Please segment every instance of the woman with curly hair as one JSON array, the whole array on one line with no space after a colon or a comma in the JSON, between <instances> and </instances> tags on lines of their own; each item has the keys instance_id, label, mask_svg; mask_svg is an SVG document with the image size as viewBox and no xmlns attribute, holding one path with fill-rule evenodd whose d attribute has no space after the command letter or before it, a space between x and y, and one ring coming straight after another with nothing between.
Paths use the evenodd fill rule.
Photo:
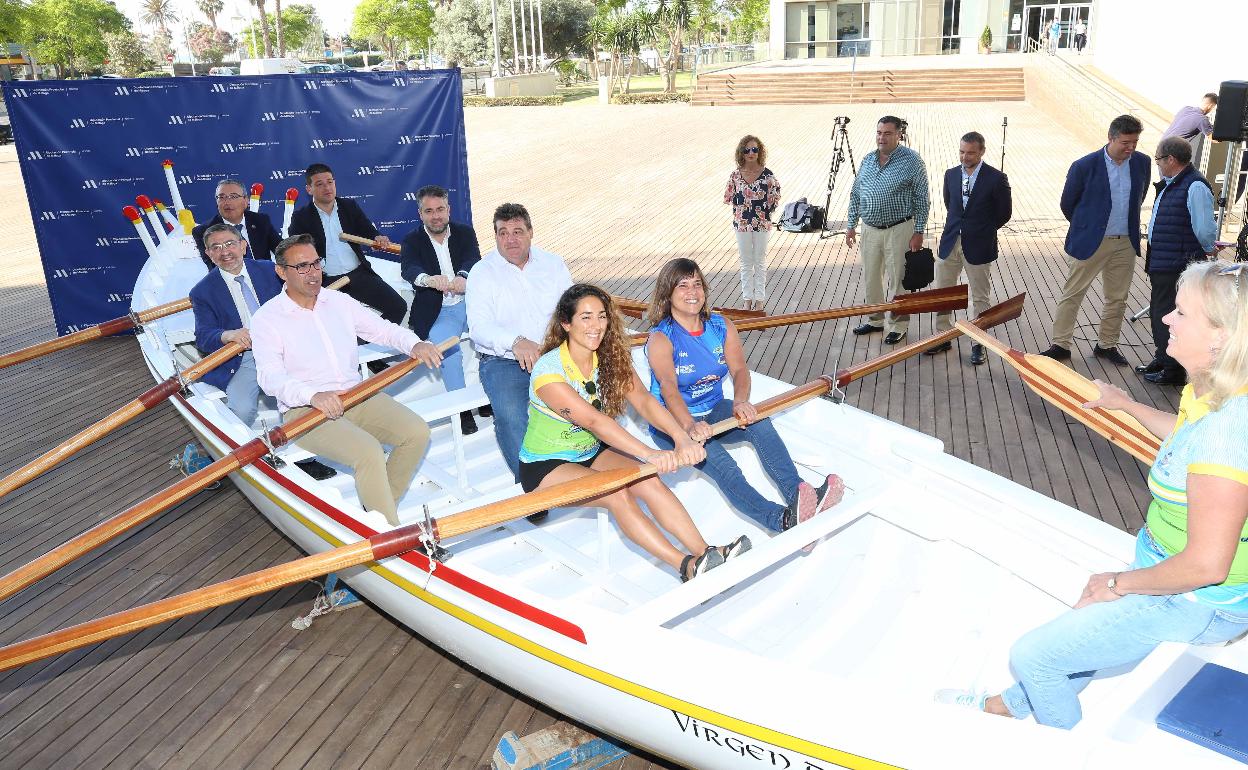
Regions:
<instances>
[{"instance_id":1,"label":"woman with curly hair","mask_svg":"<svg viewBox=\"0 0 1248 770\"><path fill-rule=\"evenodd\" d=\"M703 275L696 262L683 257L670 260L660 271L649 307L649 320L653 326L646 347L651 370L650 391L672 414L682 431L675 435L657 426L651 428L652 436L659 447L672 448L672 436L686 436L704 444L706 459L695 467L705 473L735 506L762 527L773 532L785 531L840 502L845 485L837 475L828 475L817 490L801 479L786 447L768 418L760 418L750 401L751 378L738 332L731 320L709 310ZM765 472L777 486L784 503L767 499L747 480L726 446L740 442L752 444ZM735 416L742 426L716 437L712 435L711 424ZM727 377L733 382L733 399L725 398L722 385Z\"/></svg>"},{"instance_id":2,"label":"woman with curly hair","mask_svg":"<svg viewBox=\"0 0 1248 770\"><path fill-rule=\"evenodd\" d=\"M762 310L766 297L766 275L765 254L768 234L772 227L769 217L780 201L780 184L771 170L766 167L766 148L756 136L747 135L739 141L734 154L736 167L731 173L724 194L724 203L732 206L734 227L739 251L741 290L746 310Z\"/></svg>"},{"instance_id":3,"label":"woman with curly hair","mask_svg":"<svg viewBox=\"0 0 1248 770\"><path fill-rule=\"evenodd\" d=\"M520 483L526 492L581 478L598 471L651 463L663 474L700 462L706 455L701 446L680 431L671 414L648 393L634 370L623 328L608 294L594 285L576 284L565 291L559 300L542 348L543 354L533 366L529 391L529 421L520 454ZM659 478L652 476L622 489L586 502L607 508L625 535L655 557L675 568L684 582L724 562L724 558L749 550L749 540L743 536L727 547L709 547L683 505ZM643 443L615 421L628 403L647 421L681 438L670 451L657 450ZM690 553L681 552L671 544L658 527L672 534ZM645 501L653 520L642 511L637 500Z\"/></svg>"}]
</instances>

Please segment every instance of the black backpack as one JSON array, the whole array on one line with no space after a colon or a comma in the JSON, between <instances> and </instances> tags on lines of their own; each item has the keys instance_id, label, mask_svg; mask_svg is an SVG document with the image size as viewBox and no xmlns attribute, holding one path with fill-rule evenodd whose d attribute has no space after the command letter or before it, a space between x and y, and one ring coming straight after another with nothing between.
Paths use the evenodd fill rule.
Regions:
<instances>
[{"instance_id":1,"label":"black backpack","mask_svg":"<svg viewBox=\"0 0 1248 770\"><path fill-rule=\"evenodd\" d=\"M822 230L825 222L825 210L821 207L810 204L804 197L786 204L783 210L782 216L778 224L780 229L789 232L818 232Z\"/></svg>"}]
</instances>

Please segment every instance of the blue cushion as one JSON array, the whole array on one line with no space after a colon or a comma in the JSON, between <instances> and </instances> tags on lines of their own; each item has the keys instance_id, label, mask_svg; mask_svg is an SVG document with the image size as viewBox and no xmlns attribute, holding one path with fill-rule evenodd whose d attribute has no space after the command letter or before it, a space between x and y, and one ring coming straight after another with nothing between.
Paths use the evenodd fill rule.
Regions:
<instances>
[{"instance_id":1,"label":"blue cushion","mask_svg":"<svg viewBox=\"0 0 1248 770\"><path fill-rule=\"evenodd\" d=\"M1161 729L1248 765L1248 720L1244 719L1248 711L1248 674L1210 663L1204 665L1188 683L1184 686L1158 715L1156 722Z\"/></svg>"}]
</instances>

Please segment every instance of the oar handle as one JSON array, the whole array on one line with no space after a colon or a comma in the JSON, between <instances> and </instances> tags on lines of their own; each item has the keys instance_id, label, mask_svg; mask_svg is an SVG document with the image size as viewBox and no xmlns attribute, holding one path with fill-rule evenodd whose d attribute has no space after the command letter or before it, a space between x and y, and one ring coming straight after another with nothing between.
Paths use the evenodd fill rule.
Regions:
<instances>
[{"instance_id":1,"label":"oar handle","mask_svg":"<svg viewBox=\"0 0 1248 770\"><path fill-rule=\"evenodd\" d=\"M968 289L965 284L952 287L925 291L900 296L889 302L869 304L839 308L776 315L736 322L738 331L748 331L786 325L837 319L886 312L901 314L914 314L926 312L950 312L968 307Z\"/></svg>"},{"instance_id":2,"label":"oar handle","mask_svg":"<svg viewBox=\"0 0 1248 770\"><path fill-rule=\"evenodd\" d=\"M185 298L136 313L134 317L127 315L104 322L98 325L18 350L0 356L0 368L4 368L97 339L133 329L135 318L144 323L191 308L190 299Z\"/></svg>"},{"instance_id":3,"label":"oar handle","mask_svg":"<svg viewBox=\"0 0 1248 770\"><path fill-rule=\"evenodd\" d=\"M388 246L381 246L376 244L374 240L341 232L339 239L344 242L366 246L376 250L383 251L394 254L401 254L401 246L392 244Z\"/></svg>"}]
</instances>

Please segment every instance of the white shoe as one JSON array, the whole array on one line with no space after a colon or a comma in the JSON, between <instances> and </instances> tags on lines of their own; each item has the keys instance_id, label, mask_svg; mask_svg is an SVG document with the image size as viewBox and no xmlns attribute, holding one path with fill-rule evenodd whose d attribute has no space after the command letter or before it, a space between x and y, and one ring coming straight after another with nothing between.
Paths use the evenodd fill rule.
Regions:
<instances>
[{"instance_id":1,"label":"white shoe","mask_svg":"<svg viewBox=\"0 0 1248 770\"><path fill-rule=\"evenodd\" d=\"M981 692L977 693L970 690L948 688L937 690L934 694L934 702L946 705L952 705L970 708L983 711L987 697L987 693Z\"/></svg>"}]
</instances>

